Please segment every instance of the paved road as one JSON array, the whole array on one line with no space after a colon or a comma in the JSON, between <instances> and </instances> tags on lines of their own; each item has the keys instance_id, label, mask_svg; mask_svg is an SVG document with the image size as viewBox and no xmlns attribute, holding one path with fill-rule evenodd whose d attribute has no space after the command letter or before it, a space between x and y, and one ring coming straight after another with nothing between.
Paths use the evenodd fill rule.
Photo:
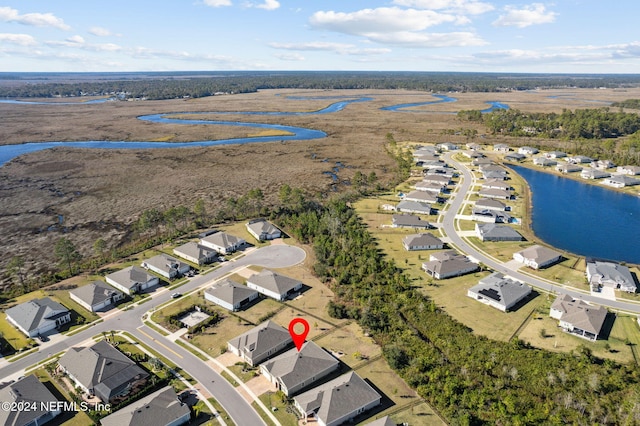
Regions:
<instances>
[{"instance_id":1,"label":"paved road","mask_svg":"<svg viewBox=\"0 0 640 426\"><path fill-rule=\"evenodd\" d=\"M629 302L611 300L602 298L557 284L542 280L520 272L504 263L499 262L489 257L469 244L455 230L455 216L460 209L468 192L472 185L474 177L466 166L452 159L452 154L446 154L447 161L461 172L463 180L458 186L458 191L451 201L449 208L443 216L442 228L446 235L459 250L486 265L493 270L503 273L537 288L548 292L568 294L575 298L605 306L613 309L636 314L640 313L640 304Z\"/></svg>"},{"instance_id":2,"label":"paved road","mask_svg":"<svg viewBox=\"0 0 640 426\"><path fill-rule=\"evenodd\" d=\"M142 318L147 311L171 299L170 292L159 288L151 296L153 300L126 311L116 310L102 322L74 335L58 339L54 337L51 342L42 344L39 351L14 362L0 366L0 377L4 379L21 374L24 369L43 360L52 355L78 345L95 335L113 330L122 330L126 331L180 367L199 382L201 387L210 393L224 408L234 422L239 425L264 425L264 422L250 404L221 376L190 352L151 329L143 325ZM303 261L307 254L300 248L284 245L273 245L251 250L247 254L236 261L227 262L213 272L196 277L180 287L180 292L187 293L208 282L219 278L240 267L252 264L277 268L295 265Z\"/></svg>"}]
</instances>

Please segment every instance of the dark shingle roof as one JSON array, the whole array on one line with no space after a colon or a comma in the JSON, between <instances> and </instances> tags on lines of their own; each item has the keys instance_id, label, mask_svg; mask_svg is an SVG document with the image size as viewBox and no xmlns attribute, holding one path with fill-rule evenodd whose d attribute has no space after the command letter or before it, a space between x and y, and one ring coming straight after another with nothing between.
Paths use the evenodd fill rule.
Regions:
<instances>
[{"instance_id":1,"label":"dark shingle roof","mask_svg":"<svg viewBox=\"0 0 640 426\"><path fill-rule=\"evenodd\" d=\"M70 291L74 295L88 304L92 306L101 303L115 295L122 295L122 292L119 291L101 281L95 281L89 284Z\"/></svg>"},{"instance_id":2,"label":"dark shingle roof","mask_svg":"<svg viewBox=\"0 0 640 426\"><path fill-rule=\"evenodd\" d=\"M271 321L267 321L245 333L229 341L229 344L238 349L246 357L252 360L261 358L270 351L284 343L292 343L291 335L288 330Z\"/></svg>"},{"instance_id":3,"label":"dark shingle roof","mask_svg":"<svg viewBox=\"0 0 640 426\"><path fill-rule=\"evenodd\" d=\"M263 269L260 273L252 275L247 281L260 287L280 294L285 294L300 285L300 281L294 279L277 273L267 269Z\"/></svg>"},{"instance_id":4,"label":"dark shingle roof","mask_svg":"<svg viewBox=\"0 0 640 426\"><path fill-rule=\"evenodd\" d=\"M54 395L48 390L44 384L39 381L35 375L29 375L18 381L8 385L0 390L0 401L4 402L15 403L24 402L29 404L28 407L35 407L35 409L25 410L0 410L0 425L4 425L19 426L26 425L43 415L45 411L40 409L40 402L48 404L57 401Z\"/></svg>"},{"instance_id":5,"label":"dark shingle roof","mask_svg":"<svg viewBox=\"0 0 640 426\"><path fill-rule=\"evenodd\" d=\"M234 306L257 293L258 292L245 286L237 283L229 279L224 279L205 290L205 293L209 294Z\"/></svg>"},{"instance_id":6,"label":"dark shingle roof","mask_svg":"<svg viewBox=\"0 0 640 426\"><path fill-rule=\"evenodd\" d=\"M40 299L35 299L15 306L6 310L6 314L10 317L25 330L30 331L39 328L49 321L54 321L61 316L67 315L68 309L59 303L45 297ZM61 311L63 313L57 313Z\"/></svg>"},{"instance_id":7,"label":"dark shingle roof","mask_svg":"<svg viewBox=\"0 0 640 426\"><path fill-rule=\"evenodd\" d=\"M169 424L191 413L189 407L185 404L179 401L173 387L167 386L119 410L100 420L102 426L160 426Z\"/></svg>"}]
</instances>

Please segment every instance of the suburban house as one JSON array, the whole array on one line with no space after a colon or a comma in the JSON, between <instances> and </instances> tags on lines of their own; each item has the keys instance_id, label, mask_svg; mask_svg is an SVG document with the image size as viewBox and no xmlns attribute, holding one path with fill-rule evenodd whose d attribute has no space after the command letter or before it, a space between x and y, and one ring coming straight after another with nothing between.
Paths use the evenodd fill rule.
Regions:
<instances>
[{"instance_id":1,"label":"suburban house","mask_svg":"<svg viewBox=\"0 0 640 426\"><path fill-rule=\"evenodd\" d=\"M210 263L216 260L218 253L213 249L194 242L188 242L173 249L173 253L177 256L198 265L202 265Z\"/></svg>"},{"instance_id":2,"label":"suburban house","mask_svg":"<svg viewBox=\"0 0 640 426\"><path fill-rule=\"evenodd\" d=\"M482 149L482 146L476 143L472 142L466 144L467 149L468 149L472 150L477 151Z\"/></svg>"},{"instance_id":3,"label":"suburban house","mask_svg":"<svg viewBox=\"0 0 640 426\"><path fill-rule=\"evenodd\" d=\"M435 193L437 194L443 192L446 188L446 184L428 182L420 181L422 182L418 182L413 186L415 190L420 191L425 191Z\"/></svg>"},{"instance_id":4,"label":"suburban house","mask_svg":"<svg viewBox=\"0 0 640 426\"><path fill-rule=\"evenodd\" d=\"M243 334L227 342L228 350L241 358L252 366L258 365L265 360L279 353L288 347L293 343L291 336L288 330L273 322L268 320Z\"/></svg>"},{"instance_id":5,"label":"suburban house","mask_svg":"<svg viewBox=\"0 0 640 426\"><path fill-rule=\"evenodd\" d=\"M442 143L436 144L436 148L440 150L451 151L459 149L457 145L450 142L446 142Z\"/></svg>"},{"instance_id":6,"label":"suburban house","mask_svg":"<svg viewBox=\"0 0 640 426\"><path fill-rule=\"evenodd\" d=\"M116 398L129 394L134 388L143 386L149 375L133 361L106 341L102 340L90 347L72 347L60 358L58 362L63 371L68 375L71 380L87 394L96 396L106 403Z\"/></svg>"},{"instance_id":7,"label":"suburban house","mask_svg":"<svg viewBox=\"0 0 640 426\"><path fill-rule=\"evenodd\" d=\"M468 151L463 151L462 154L466 157L472 159L481 158L485 156L482 153L478 152L475 150L470 150Z\"/></svg>"},{"instance_id":8,"label":"suburban house","mask_svg":"<svg viewBox=\"0 0 640 426\"><path fill-rule=\"evenodd\" d=\"M509 153L504 156L504 158L505 160L510 161L514 161L518 162L523 160L527 158L526 155L525 155L521 153Z\"/></svg>"},{"instance_id":9,"label":"suburban house","mask_svg":"<svg viewBox=\"0 0 640 426\"><path fill-rule=\"evenodd\" d=\"M510 191L498 189L481 189L478 193L480 197L484 198L503 199L512 199L512 192Z\"/></svg>"},{"instance_id":10,"label":"suburban house","mask_svg":"<svg viewBox=\"0 0 640 426\"><path fill-rule=\"evenodd\" d=\"M246 244L245 240L239 237L234 236L221 231L209 235L201 239L200 243L205 246L213 249L222 254L227 254L232 253L239 249Z\"/></svg>"},{"instance_id":11,"label":"suburban house","mask_svg":"<svg viewBox=\"0 0 640 426\"><path fill-rule=\"evenodd\" d=\"M552 159L564 158L567 157L567 154L563 152L559 151L551 151L543 155L547 158Z\"/></svg>"},{"instance_id":12,"label":"suburban house","mask_svg":"<svg viewBox=\"0 0 640 426\"><path fill-rule=\"evenodd\" d=\"M427 175L423 177L423 182L430 183L442 186L445 186L451 183L451 178L442 174L427 174Z\"/></svg>"},{"instance_id":13,"label":"suburban house","mask_svg":"<svg viewBox=\"0 0 640 426\"><path fill-rule=\"evenodd\" d=\"M592 341L596 341L604 323L607 315L607 310L602 306L593 306L586 303L581 300L577 300L566 294L557 297L550 309L550 316L555 319L559 320L559 326L567 332Z\"/></svg>"},{"instance_id":14,"label":"suburban house","mask_svg":"<svg viewBox=\"0 0 640 426\"><path fill-rule=\"evenodd\" d=\"M258 273L251 276L247 279L247 287L274 299L282 301L285 300L292 295L298 292L302 289L302 283L298 280L282 275L267 269L265 269Z\"/></svg>"},{"instance_id":15,"label":"suburban house","mask_svg":"<svg viewBox=\"0 0 640 426\"><path fill-rule=\"evenodd\" d=\"M381 397L368 383L352 371L294 397L295 407L303 417L313 416L320 426L336 426L344 424L360 414L379 405L381 401Z\"/></svg>"},{"instance_id":16,"label":"suburban house","mask_svg":"<svg viewBox=\"0 0 640 426\"><path fill-rule=\"evenodd\" d=\"M489 179L497 179L506 180L509 178L506 170L483 170L485 171L481 171L482 175L482 178L486 180Z\"/></svg>"},{"instance_id":17,"label":"suburban house","mask_svg":"<svg viewBox=\"0 0 640 426\"><path fill-rule=\"evenodd\" d=\"M190 422L191 411L188 405L179 401L178 397L174 389L170 386L166 386L151 394L130 404L119 410L114 412L100 420L101 426L137 426L141 425L164 426L178 426Z\"/></svg>"},{"instance_id":18,"label":"suburban house","mask_svg":"<svg viewBox=\"0 0 640 426\"><path fill-rule=\"evenodd\" d=\"M538 153L540 151L539 150L533 147L525 146L518 148L518 152L519 154L528 155L533 155Z\"/></svg>"},{"instance_id":19,"label":"suburban house","mask_svg":"<svg viewBox=\"0 0 640 426\"><path fill-rule=\"evenodd\" d=\"M469 289L467 295L472 298L504 312L508 311L529 295L532 291L531 287L524 283L507 278L502 273L494 272L494 273L480 280L478 284Z\"/></svg>"},{"instance_id":20,"label":"suburban house","mask_svg":"<svg viewBox=\"0 0 640 426\"><path fill-rule=\"evenodd\" d=\"M396 207L396 210L400 212L410 213L414 213L427 215L431 215L433 211L431 205L426 203L406 200L402 200Z\"/></svg>"},{"instance_id":21,"label":"suburban house","mask_svg":"<svg viewBox=\"0 0 640 426\"><path fill-rule=\"evenodd\" d=\"M431 227L430 222L422 220L419 216L405 214L393 214L392 217L392 227L397 228L417 228L430 229Z\"/></svg>"},{"instance_id":22,"label":"suburban house","mask_svg":"<svg viewBox=\"0 0 640 426\"><path fill-rule=\"evenodd\" d=\"M502 179L490 179L483 182L482 181L481 187L484 189L496 189L507 190L505 191L511 190L511 185L506 182Z\"/></svg>"},{"instance_id":23,"label":"suburban house","mask_svg":"<svg viewBox=\"0 0 640 426\"><path fill-rule=\"evenodd\" d=\"M450 250L448 251L435 253L430 255L429 261L422 264L422 269L428 274L437 279L443 279L463 275L478 270L479 268L477 264L472 262L465 256L459 254L454 251Z\"/></svg>"},{"instance_id":24,"label":"suburban house","mask_svg":"<svg viewBox=\"0 0 640 426\"><path fill-rule=\"evenodd\" d=\"M148 269L168 279L173 279L181 276L187 273L192 268L187 264L182 262L166 254L163 253L143 261L141 264L142 268Z\"/></svg>"},{"instance_id":25,"label":"suburban house","mask_svg":"<svg viewBox=\"0 0 640 426\"><path fill-rule=\"evenodd\" d=\"M487 223L485 224L475 224L475 230L476 234L481 241L522 241L524 238L514 229L506 225L500 225L492 223Z\"/></svg>"},{"instance_id":26,"label":"suburban house","mask_svg":"<svg viewBox=\"0 0 640 426\"><path fill-rule=\"evenodd\" d=\"M61 408L54 406L58 401L56 398L42 382L40 382L35 374L31 374L5 386L0 389L0 401L10 404L8 408L0 410L0 425L11 426L40 426L50 421L61 413ZM22 406L28 409L17 409ZM14 409L8 409L12 407L17 407ZM54 410L49 410L45 408L51 408Z\"/></svg>"},{"instance_id":27,"label":"suburban house","mask_svg":"<svg viewBox=\"0 0 640 426\"><path fill-rule=\"evenodd\" d=\"M580 176L585 179L601 179L610 177L611 175L610 173L593 168L586 168L581 171Z\"/></svg>"},{"instance_id":28,"label":"suburban house","mask_svg":"<svg viewBox=\"0 0 640 426\"><path fill-rule=\"evenodd\" d=\"M473 221L477 221L489 223L511 223L512 218L509 214L503 211L500 211L488 209L483 209L473 208L471 218Z\"/></svg>"},{"instance_id":29,"label":"suburban house","mask_svg":"<svg viewBox=\"0 0 640 426\"><path fill-rule=\"evenodd\" d=\"M501 152L506 153L510 151L510 147L508 145L504 144L496 144L493 146L493 150L497 152Z\"/></svg>"},{"instance_id":30,"label":"suburban house","mask_svg":"<svg viewBox=\"0 0 640 426\"><path fill-rule=\"evenodd\" d=\"M441 160L437 159L428 160L423 158L422 160L417 162L416 165L425 168L437 168L445 166L445 162Z\"/></svg>"},{"instance_id":31,"label":"suburban house","mask_svg":"<svg viewBox=\"0 0 640 426\"><path fill-rule=\"evenodd\" d=\"M603 184L614 187L619 188L623 188L623 187L639 185L640 184L640 180L627 175L615 175L608 178L603 181Z\"/></svg>"},{"instance_id":32,"label":"suburban house","mask_svg":"<svg viewBox=\"0 0 640 426\"><path fill-rule=\"evenodd\" d=\"M590 163L594 161L592 158L580 155L570 157L566 157L565 160L566 161L571 164L586 164Z\"/></svg>"},{"instance_id":33,"label":"suburban house","mask_svg":"<svg viewBox=\"0 0 640 426\"><path fill-rule=\"evenodd\" d=\"M533 163L534 165L538 165L544 167L556 166L558 164L557 161L544 157L537 157L533 159Z\"/></svg>"},{"instance_id":34,"label":"suburban house","mask_svg":"<svg viewBox=\"0 0 640 426\"><path fill-rule=\"evenodd\" d=\"M204 293L205 299L231 311L237 311L242 309L253 301L259 297L259 293L255 290L243 285L229 279L223 279L223 280L206 289Z\"/></svg>"},{"instance_id":35,"label":"suburban house","mask_svg":"<svg viewBox=\"0 0 640 426\"><path fill-rule=\"evenodd\" d=\"M488 158L480 158L472 160L472 166L477 166L475 167L482 165L487 165L492 164L492 160Z\"/></svg>"},{"instance_id":36,"label":"suburban house","mask_svg":"<svg viewBox=\"0 0 640 426\"><path fill-rule=\"evenodd\" d=\"M419 191L415 190L417 191L412 191L404 196L402 200L419 202L426 203L436 203L441 201L442 199L435 194L430 192L424 191Z\"/></svg>"},{"instance_id":37,"label":"suburban house","mask_svg":"<svg viewBox=\"0 0 640 426\"><path fill-rule=\"evenodd\" d=\"M485 209L501 211L509 211L510 207L503 203L495 199L490 199L484 198L476 201L475 203L475 207L481 209Z\"/></svg>"},{"instance_id":38,"label":"suburban house","mask_svg":"<svg viewBox=\"0 0 640 426\"><path fill-rule=\"evenodd\" d=\"M16 327L28 337L34 337L45 334L71 321L71 314L69 310L59 303L45 297L45 298L31 300L12 307L5 311L6 315L7 321Z\"/></svg>"},{"instance_id":39,"label":"suburban house","mask_svg":"<svg viewBox=\"0 0 640 426\"><path fill-rule=\"evenodd\" d=\"M452 178L458 175L457 174L457 173L454 169L443 166L444 167L431 168L423 170L423 175L438 175L445 176L451 179Z\"/></svg>"},{"instance_id":40,"label":"suburban house","mask_svg":"<svg viewBox=\"0 0 640 426\"><path fill-rule=\"evenodd\" d=\"M556 251L540 245L534 245L513 254L513 259L533 269L540 269L551 265L558 262L562 259L562 253Z\"/></svg>"},{"instance_id":41,"label":"suburban house","mask_svg":"<svg viewBox=\"0 0 640 426\"><path fill-rule=\"evenodd\" d=\"M626 166L618 166L617 168L617 172L620 173L633 176L636 175L640 175L640 166L630 165Z\"/></svg>"},{"instance_id":42,"label":"suburban house","mask_svg":"<svg viewBox=\"0 0 640 426\"><path fill-rule=\"evenodd\" d=\"M109 306L114 305L119 301L123 299L124 295L121 291L117 290L101 281L95 281L87 285L69 291L71 299L75 301L86 309L92 312L103 310Z\"/></svg>"},{"instance_id":43,"label":"suburban house","mask_svg":"<svg viewBox=\"0 0 640 426\"><path fill-rule=\"evenodd\" d=\"M419 250L423 250L444 249L444 243L438 238L428 233L423 233L419 234L410 235L406 236L403 240L403 245L406 250L411 251Z\"/></svg>"},{"instance_id":44,"label":"suburban house","mask_svg":"<svg viewBox=\"0 0 640 426\"><path fill-rule=\"evenodd\" d=\"M599 161L592 162L591 165L593 167L600 170L605 170L616 167L615 166L615 165L612 161L608 160L597 160Z\"/></svg>"},{"instance_id":45,"label":"suburban house","mask_svg":"<svg viewBox=\"0 0 640 426\"><path fill-rule=\"evenodd\" d=\"M438 161L442 161L439 158L439 154L435 153L426 153L428 154L423 153L416 155L414 152L414 160L416 163L416 165L421 165L420 163L435 161L440 162Z\"/></svg>"},{"instance_id":46,"label":"suburban house","mask_svg":"<svg viewBox=\"0 0 640 426\"><path fill-rule=\"evenodd\" d=\"M264 377L276 386L276 388L289 397L311 386L318 381L335 371L340 367L339 361L329 353L315 343L311 341L304 343L299 352L295 347L261 364L260 370Z\"/></svg>"},{"instance_id":47,"label":"suburban house","mask_svg":"<svg viewBox=\"0 0 640 426\"><path fill-rule=\"evenodd\" d=\"M584 169L583 168L574 164L559 164L556 166L556 170L562 173L569 173L580 172Z\"/></svg>"},{"instance_id":48,"label":"suburban house","mask_svg":"<svg viewBox=\"0 0 640 426\"><path fill-rule=\"evenodd\" d=\"M600 287L608 287L631 293L635 293L637 290L636 282L628 267L617 263L587 259L586 266L586 275L593 291L600 291Z\"/></svg>"},{"instance_id":49,"label":"suburban house","mask_svg":"<svg viewBox=\"0 0 640 426\"><path fill-rule=\"evenodd\" d=\"M271 223L262 218L250 221L246 224L246 228L251 235L259 241L274 240L272 239L280 238L282 234L280 229Z\"/></svg>"},{"instance_id":50,"label":"suburban house","mask_svg":"<svg viewBox=\"0 0 640 426\"><path fill-rule=\"evenodd\" d=\"M109 274L105 276L106 282L129 295L135 294L143 291L149 288L159 284L159 278L136 266L130 266L122 270Z\"/></svg>"}]
</instances>

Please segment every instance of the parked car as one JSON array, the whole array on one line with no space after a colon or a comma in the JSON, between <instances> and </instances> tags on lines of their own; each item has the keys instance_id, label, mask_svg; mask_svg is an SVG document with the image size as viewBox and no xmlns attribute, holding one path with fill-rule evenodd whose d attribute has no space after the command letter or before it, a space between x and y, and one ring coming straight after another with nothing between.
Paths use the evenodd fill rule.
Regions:
<instances>
[{"instance_id":1,"label":"parked car","mask_svg":"<svg viewBox=\"0 0 640 426\"><path fill-rule=\"evenodd\" d=\"M175 293L172 293L171 297L175 299L176 298L178 298L182 296L182 294L177 292L173 292Z\"/></svg>"}]
</instances>

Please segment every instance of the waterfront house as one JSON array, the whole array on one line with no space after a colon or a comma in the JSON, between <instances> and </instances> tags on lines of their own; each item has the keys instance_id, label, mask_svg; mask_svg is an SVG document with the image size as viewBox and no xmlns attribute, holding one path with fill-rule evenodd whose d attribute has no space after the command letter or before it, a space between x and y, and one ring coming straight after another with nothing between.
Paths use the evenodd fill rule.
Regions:
<instances>
[{"instance_id":1,"label":"waterfront house","mask_svg":"<svg viewBox=\"0 0 640 426\"><path fill-rule=\"evenodd\" d=\"M513 259L533 269L540 269L551 265L558 262L562 259L562 253L556 251L540 245L534 245L513 254Z\"/></svg>"},{"instance_id":2,"label":"waterfront house","mask_svg":"<svg viewBox=\"0 0 640 426\"><path fill-rule=\"evenodd\" d=\"M204 295L205 299L222 307L230 311L238 311L249 305L251 302L259 297L259 293L255 290L231 280L227 278L220 281L205 290Z\"/></svg>"},{"instance_id":3,"label":"waterfront house","mask_svg":"<svg viewBox=\"0 0 640 426\"><path fill-rule=\"evenodd\" d=\"M509 211L510 207L503 203L495 199L482 198L475 202L475 207L479 209L487 209L501 211Z\"/></svg>"},{"instance_id":4,"label":"waterfront house","mask_svg":"<svg viewBox=\"0 0 640 426\"><path fill-rule=\"evenodd\" d=\"M414 228L429 229L432 227L428 221L424 221L418 216L407 214L393 214L392 217L392 227L397 228Z\"/></svg>"},{"instance_id":5,"label":"waterfront house","mask_svg":"<svg viewBox=\"0 0 640 426\"><path fill-rule=\"evenodd\" d=\"M298 280L282 275L267 269L265 269L258 273L250 276L247 280L247 287L274 299L282 301L302 290L302 283Z\"/></svg>"},{"instance_id":6,"label":"waterfront house","mask_svg":"<svg viewBox=\"0 0 640 426\"><path fill-rule=\"evenodd\" d=\"M521 161L527 158L526 155L525 155L521 153L509 153L504 156L504 158L506 161L510 161L517 162Z\"/></svg>"},{"instance_id":7,"label":"waterfront house","mask_svg":"<svg viewBox=\"0 0 640 426\"><path fill-rule=\"evenodd\" d=\"M69 291L70 297L73 300L89 311L94 312L104 310L108 307L116 304L116 303L124 298L124 294L120 291L112 287L101 281L95 281L91 283Z\"/></svg>"},{"instance_id":8,"label":"waterfront house","mask_svg":"<svg viewBox=\"0 0 640 426\"><path fill-rule=\"evenodd\" d=\"M586 303L581 300L577 300L566 294L557 297L550 309L550 317L558 320L561 328L567 332L592 341L596 341L606 319L607 311L603 306L593 306Z\"/></svg>"},{"instance_id":9,"label":"waterfront house","mask_svg":"<svg viewBox=\"0 0 640 426\"><path fill-rule=\"evenodd\" d=\"M428 274L437 279L443 279L463 275L478 270L479 268L477 264L470 261L468 257L459 254L452 250L435 253L430 255L429 261L422 264L422 269Z\"/></svg>"},{"instance_id":10,"label":"waterfront house","mask_svg":"<svg viewBox=\"0 0 640 426\"><path fill-rule=\"evenodd\" d=\"M623 187L639 185L640 184L640 180L627 175L616 175L608 178L603 181L603 184L617 188L623 188Z\"/></svg>"},{"instance_id":11,"label":"waterfront house","mask_svg":"<svg viewBox=\"0 0 640 426\"><path fill-rule=\"evenodd\" d=\"M620 173L633 176L636 175L640 175L640 166L630 165L626 165L628 166L621 166L617 167L617 172Z\"/></svg>"},{"instance_id":12,"label":"waterfront house","mask_svg":"<svg viewBox=\"0 0 640 426\"><path fill-rule=\"evenodd\" d=\"M512 199L512 192L510 191L498 189L481 189L478 193L480 197L484 198L501 199L506 199L504 200Z\"/></svg>"},{"instance_id":13,"label":"waterfront house","mask_svg":"<svg viewBox=\"0 0 640 426\"><path fill-rule=\"evenodd\" d=\"M406 236L403 240L403 245L407 251L424 250L444 249L444 242L431 234L427 233L423 233L419 234L410 235Z\"/></svg>"},{"instance_id":14,"label":"waterfront house","mask_svg":"<svg viewBox=\"0 0 640 426\"><path fill-rule=\"evenodd\" d=\"M281 237L281 230L271 223L262 218L260 218L248 222L246 225L248 232L255 238L259 241L264 241L276 239Z\"/></svg>"},{"instance_id":15,"label":"waterfront house","mask_svg":"<svg viewBox=\"0 0 640 426\"><path fill-rule=\"evenodd\" d=\"M509 191L512 189L510 184L500 179L489 179L481 183L481 187L484 189L498 189L502 190Z\"/></svg>"},{"instance_id":16,"label":"waterfront house","mask_svg":"<svg viewBox=\"0 0 640 426\"><path fill-rule=\"evenodd\" d=\"M615 165L612 161L608 160L599 160L591 163L591 167L595 168L599 170L604 170L608 169L616 167L615 166Z\"/></svg>"},{"instance_id":17,"label":"waterfront house","mask_svg":"<svg viewBox=\"0 0 640 426\"><path fill-rule=\"evenodd\" d=\"M149 288L159 284L159 278L136 266L130 266L122 270L109 274L105 276L106 282L125 293L129 295L139 293Z\"/></svg>"},{"instance_id":18,"label":"waterfront house","mask_svg":"<svg viewBox=\"0 0 640 426\"><path fill-rule=\"evenodd\" d=\"M580 172L584 169L582 167L572 164L559 164L556 166L556 170L562 173L569 173Z\"/></svg>"},{"instance_id":19,"label":"waterfront house","mask_svg":"<svg viewBox=\"0 0 640 426\"><path fill-rule=\"evenodd\" d=\"M43 335L54 330L71 321L71 313L67 308L47 297L39 299L34 299L17 305L10 308L5 311L7 321L16 327L23 333L30 338Z\"/></svg>"},{"instance_id":20,"label":"waterfront house","mask_svg":"<svg viewBox=\"0 0 640 426\"><path fill-rule=\"evenodd\" d=\"M586 266L586 275L592 289L592 291L600 291L600 287L608 287L631 293L635 293L637 290L636 281L627 266L612 262L587 259Z\"/></svg>"},{"instance_id":21,"label":"waterfront house","mask_svg":"<svg viewBox=\"0 0 640 426\"><path fill-rule=\"evenodd\" d=\"M213 262L217 257L218 253L213 249L194 242L188 242L173 249L175 255L198 265L204 265Z\"/></svg>"},{"instance_id":22,"label":"waterfront house","mask_svg":"<svg viewBox=\"0 0 640 426\"><path fill-rule=\"evenodd\" d=\"M514 229L506 225L500 225L493 223L475 224L475 231L478 238L482 241L522 241L524 238Z\"/></svg>"},{"instance_id":23,"label":"waterfront house","mask_svg":"<svg viewBox=\"0 0 640 426\"><path fill-rule=\"evenodd\" d=\"M545 167L555 166L557 165L557 161L548 158L542 157L537 157L533 159L533 164L538 166Z\"/></svg>"},{"instance_id":24,"label":"waterfront house","mask_svg":"<svg viewBox=\"0 0 640 426\"><path fill-rule=\"evenodd\" d=\"M180 401L174 389L170 386L166 386L149 395L130 404L108 415L100 420L101 426L141 426L145 425L156 426L178 426L188 423L191 419L191 411L188 405Z\"/></svg>"},{"instance_id":25,"label":"waterfront house","mask_svg":"<svg viewBox=\"0 0 640 426\"><path fill-rule=\"evenodd\" d=\"M495 272L490 275L480 280L477 285L470 288L467 293L468 297L472 298L504 312L509 311L521 301L528 297L532 290L529 286L524 283L507 278L501 273Z\"/></svg>"},{"instance_id":26,"label":"waterfront house","mask_svg":"<svg viewBox=\"0 0 640 426\"><path fill-rule=\"evenodd\" d=\"M149 259L144 260L141 264L142 268L148 269L168 279L173 279L181 276L187 273L191 269L189 265L178 260L166 254L162 253Z\"/></svg>"},{"instance_id":27,"label":"waterfront house","mask_svg":"<svg viewBox=\"0 0 640 426\"><path fill-rule=\"evenodd\" d=\"M228 342L228 350L241 358L252 366L258 365L265 360L279 353L290 346L293 342L289 331L272 321L268 320Z\"/></svg>"},{"instance_id":28,"label":"waterfront house","mask_svg":"<svg viewBox=\"0 0 640 426\"><path fill-rule=\"evenodd\" d=\"M221 231L209 235L201 239L200 243L205 246L213 249L222 254L229 254L234 252L242 247L246 244L245 240L239 237Z\"/></svg>"},{"instance_id":29,"label":"waterfront house","mask_svg":"<svg viewBox=\"0 0 640 426\"><path fill-rule=\"evenodd\" d=\"M472 211L471 220L476 221L490 223L509 223L512 221L512 217L507 212L488 209L482 209L474 208Z\"/></svg>"},{"instance_id":30,"label":"waterfront house","mask_svg":"<svg viewBox=\"0 0 640 426\"><path fill-rule=\"evenodd\" d=\"M107 403L118 397L126 396L136 387L142 387L149 375L141 367L105 340L101 341L89 347L72 347L59 359L58 364L73 382L88 395L96 395L102 402Z\"/></svg>"},{"instance_id":31,"label":"waterfront house","mask_svg":"<svg viewBox=\"0 0 640 426\"><path fill-rule=\"evenodd\" d=\"M610 177L611 175L610 173L593 168L586 168L581 171L580 176L585 179L601 179Z\"/></svg>"},{"instance_id":32,"label":"waterfront house","mask_svg":"<svg viewBox=\"0 0 640 426\"><path fill-rule=\"evenodd\" d=\"M303 418L313 417L319 426L337 426L345 424L360 414L379 405L382 398L369 384L354 372L350 371L332 380L294 397L294 406Z\"/></svg>"},{"instance_id":33,"label":"waterfront house","mask_svg":"<svg viewBox=\"0 0 640 426\"><path fill-rule=\"evenodd\" d=\"M9 383L0 388L0 400L4 404L8 404L7 408L0 410L0 425L11 426L38 426L43 425L57 416L61 413L61 407L55 405L60 402L42 382L40 382L35 374L31 374L14 382Z\"/></svg>"},{"instance_id":34,"label":"waterfront house","mask_svg":"<svg viewBox=\"0 0 640 426\"><path fill-rule=\"evenodd\" d=\"M304 343L300 350L293 348L261 364L260 371L265 378L275 385L276 389L282 391L286 396L290 397L306 388L310 387L336 370L340 367L339 361L329 353L312 341Z\"/></svg>"},{"instance_id":35,"label":"waterfront house","mask_svg":"<svg viewBox=\"0 0 640 426\"><path fill-rule=\"evenodd\" d=\"M585 156L579 155L578 155L570 157L566 157L565 160L566 161L571 164L588 164L594 161L592 158Z\"/></svg>"},{"instance_id":36,"label":"waterfront house","mask_svg":"<svg viewBox=\"0 0 640 426\"><path fill-rule=\"evenodd\" d=\"M504 170L485 170L481 172L482 174L482 179L488 180L489 179L496 179L505 180L509 179L507 171L503 169Z\"/></svg>"}]
</instances>

